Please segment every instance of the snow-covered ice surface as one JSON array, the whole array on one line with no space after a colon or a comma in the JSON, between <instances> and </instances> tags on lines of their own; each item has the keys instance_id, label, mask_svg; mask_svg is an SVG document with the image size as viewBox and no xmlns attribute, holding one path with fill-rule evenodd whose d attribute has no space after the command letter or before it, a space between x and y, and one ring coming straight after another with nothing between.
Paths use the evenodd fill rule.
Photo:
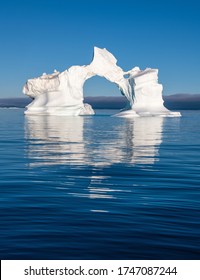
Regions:
<instances>
[{"instance_id":1,"label":"snow-covered ice surface","mask_svg":"<svg viewBox=\"0 0 200 280\"><path fill-rule=\"evenodd\" d=\"M44 74L40 77L28 80L24 86L23 92L34 100L26 108L25 114L32 114L69 115L73 116L84 115L93 115L94 111L90 105L83 102L84 98L83 93L83 87L86 80L96 75L101 76L114 83L118 86L121 92L127 99L127 106L119 113L114 116L123 117L152 116L180 116L180 112L172 112L165 108L163 104L162 91L162 85L158 83L158 70L154 69L148 68L143 71L136 67L125 73L117 64L117 60L108 50L95 47L93 59L89 65L77 66L73 66L62 72L54 71L54 74Z\"/></svg>"}]
</instances>

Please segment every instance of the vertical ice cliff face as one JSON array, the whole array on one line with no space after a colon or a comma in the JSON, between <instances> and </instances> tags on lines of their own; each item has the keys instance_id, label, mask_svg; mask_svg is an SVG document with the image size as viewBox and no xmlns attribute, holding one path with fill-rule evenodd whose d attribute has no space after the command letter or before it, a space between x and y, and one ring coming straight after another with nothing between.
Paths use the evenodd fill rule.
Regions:
<instances>
[{"instance_id":1,"label":"vertical ice cliff face","mask_svg":"<svg viewBox=\"0 0 200 280\"><path fill-rule=\"evenodd\" d=\"M162 96L162 85L158 83L158 70L148 68L143 71L136 67L125 73L117 64L117 60L108 50L95 47L93 59L89 65L83 66L74 66L60 73L56 71L52 74L48 75L44 74L40 77L28 80L23 89L24 93L34 99L32 103L27 106L26 114L40 114L63 115L91 115L95 113L89 104L83 104L83 87L86 80L96 75L101 76L114 83L117 85L121 92L127 99L127 106L123 111L115 116L128 117L150 115L173 116L180 116L180 113L176 112L171 112L164 107Z\"/></svg>"},{"instance_id":2,"label":"vertical ice cliff face","mask_svg":"<svg viewBox=\"0 0 200 280\"><path fill-rule=\"evenodd\" d=\"M158 83L158 69L154 69L148 68L143 71L138 67L135 67L129 71L123 73L129 76L126 80L118 84L122 94L128 99L128 104L127 108L117 115L122 117L143 116L147 115L154 116L158 115L161 116L180 116L180 112L172 112L165 108L163 104L164 102L162 97L162 93L163 87L162 85Z\"/></svg>"}]
</instances>

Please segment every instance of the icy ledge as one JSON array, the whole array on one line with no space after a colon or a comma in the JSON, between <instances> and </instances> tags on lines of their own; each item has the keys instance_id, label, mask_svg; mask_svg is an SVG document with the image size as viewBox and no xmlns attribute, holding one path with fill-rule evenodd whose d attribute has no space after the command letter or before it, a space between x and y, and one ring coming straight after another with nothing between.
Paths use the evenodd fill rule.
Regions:
<instances>
[{"instance_id":1,"label":"icy ledge","mask_svg":"<svg viewBox=\"0 0 200 280\"><path fill-rule=\"evenodd\" d=\"M114 115L120 117L155 116L180 116L180 112L172 112L165 108L163 104L162 93L162 85L158 83L158 70L148 68L142 72L138 67L135 67L129 71L125 72L118 66L116 58L109 52L105 49L96 48L95 46L93 60L89 65L79 66L73 66L62 72L54 71L54 73L49 75L44 74L40 77L28 80L22 89L24 93L33 99L32 103L27 106L26 109L25 114L36 115L44 115L48 114L53 115L69 115L73 116L84 115L93 115L94 111L90 105L83 102L83 87L86 80L96 75L101 76L114 83L118 86L121 92L127 99L127 107L120 112L121 113Z\"/></svg>"}]
</instances>

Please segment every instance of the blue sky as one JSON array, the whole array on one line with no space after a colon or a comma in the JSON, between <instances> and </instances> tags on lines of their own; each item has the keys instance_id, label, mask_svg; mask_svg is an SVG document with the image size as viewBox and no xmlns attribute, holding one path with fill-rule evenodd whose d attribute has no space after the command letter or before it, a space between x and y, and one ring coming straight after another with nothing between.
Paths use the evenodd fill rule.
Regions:
<instances>
[{"instance_id":1,"label":"blue sky","mask_svg":"<svg viewBox=\"0 0 200 280\"><path fill-rule=\"evenodd\" d=\"M137 65L142 69L149 67L159 69L159 81L164 85L164 95L179 93L200 93L200 6L199 1L180 1L176 0L170 1L153 0L149 1L89 0L53 0L25 0L2 1L0 3L0 38L1 42L0 51L0 97L22 97L22 87L26 80L40 75L44 72L50 73L55 69L62 71L73 65L89 64L92 58L93 46L105 47L115 55L118 60L118 65L127 70ZM84 89L86 96L107 95L119 95L118 90L114 85L101 78L93 78L87 81Z\"/></svg>"}]
</instances>

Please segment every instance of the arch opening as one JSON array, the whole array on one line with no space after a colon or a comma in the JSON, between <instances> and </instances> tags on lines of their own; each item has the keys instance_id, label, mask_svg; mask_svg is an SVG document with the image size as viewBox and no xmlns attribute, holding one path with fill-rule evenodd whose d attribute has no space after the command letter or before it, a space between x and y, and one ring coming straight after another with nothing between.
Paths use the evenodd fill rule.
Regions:
<instances>
[{"instance_id":1,"label":"arch opening","mask_svg":"<svg viewBox=\"0 0 200 280\"><path fill-rule=\"evenodd\" d=\"M123 96L122 96L120 91L117 85L103 77L97 75L92 77L85 81L83 89L83 92L84 102L89 103L92 107L94 109L121 109L125 107L127 103L127 99Z\"/></svg>"},{"instance_id":2,"label":"arch opening","mask_svg":"<svg viewBox=\"0 0 200 280\"><path fill-rule=\"evenodd\" d=\"M97 97L102 96L109 97L107 96L115 97L119 97L121 93L120 92L116 84L113 83L109 81L105 78L100 76L94 76L85 81L84 85L83 90L84 97L92 97L90 96Z\"/></svg>"}]
</instances>

